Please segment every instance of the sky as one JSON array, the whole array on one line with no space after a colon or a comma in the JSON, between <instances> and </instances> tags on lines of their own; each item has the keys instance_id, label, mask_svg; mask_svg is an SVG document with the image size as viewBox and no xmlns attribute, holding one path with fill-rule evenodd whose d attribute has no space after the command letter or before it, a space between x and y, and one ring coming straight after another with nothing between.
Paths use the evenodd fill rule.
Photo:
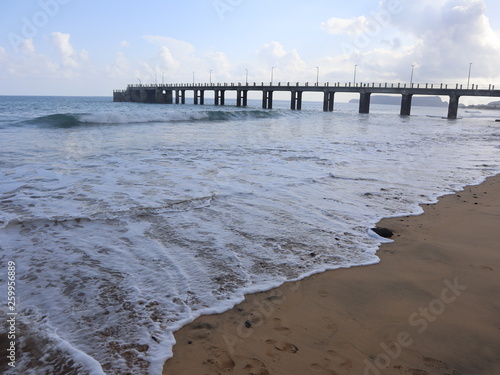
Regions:
<instances>
[{"instance_id":1,"label":"sky","mask_svg":"<svg viewBox=\"0 0 500 375\"><path fill-rule=\"evenodd\" d=\"M21 1L3 1L0 8L0 95L79 95L111 96L113 89L124 89L128 83L176 83L233 82L251 82L276 82L352 82L355 69L357 82L408 83L413 75L413 83L467 84L470 70L470 82L481 86L496 85L500 88L500 2L496 0L310 0L192 0L188 1L158 0L141 1L136 0L107 1L87 0L25 0Z\"/></svg>"}]
</instances>

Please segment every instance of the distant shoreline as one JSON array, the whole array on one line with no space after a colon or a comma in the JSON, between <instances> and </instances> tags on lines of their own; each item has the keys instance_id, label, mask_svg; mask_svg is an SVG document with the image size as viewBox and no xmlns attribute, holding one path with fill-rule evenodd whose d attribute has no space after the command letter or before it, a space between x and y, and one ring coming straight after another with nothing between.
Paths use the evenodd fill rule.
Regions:
<instances>
[{"instance_id":1,"label":"distant shoreline","mask_svg":"<svg viewBox=\"0 0 500 375\"><path fill-rule=\"evenodd\" d=\"M500 104L494 104L490 103L485 105L478 104L480 105L470 105L465 107L465 108L470 109L490 110L500 110ZM497 103L496 101L495 103Z\"/></svg>"}]
</instances>

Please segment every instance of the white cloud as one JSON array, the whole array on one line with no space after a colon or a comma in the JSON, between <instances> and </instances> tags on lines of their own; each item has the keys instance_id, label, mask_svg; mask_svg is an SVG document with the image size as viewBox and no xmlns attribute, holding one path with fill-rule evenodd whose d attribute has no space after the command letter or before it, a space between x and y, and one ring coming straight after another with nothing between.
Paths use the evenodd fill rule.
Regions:
<instances>
[{"instance_id":1,"label":"white cloud","mask_svg":"<svg viewBox=\"0 0 500 375\"><path fill-rule=\"evenodd\" d=\"M131 46L130 45L130 43L126 40L124 40L120 42L119 46L123 48Z\"/></svg>"},{"instance_id":2,"label":"white cloud","mask_svg":"<svg viewBox=\"0 0 500 375\"><path fill-rule=\"evenodd\" d=\"M70 34L66 34L59 32L53 32L51 35L51 39L61 59L62 65L65 67L73 68L77 68L82 60L88 60L88 52L85 50L79 51L75 51L75 50L70 42Z\"/></svg>"},{"instance_id":3,"label":"white cloud","mask_svg":"<svg viewBox=\"0 0 500 375\"><path fill-rule=\"evenodd\" d=\"M193 45L187 42L163 36L155 36L149 35L144 37L145 40L154 45L159 47L158 53L148 61L142 61L140 65L140 70L135 73L145 82L152 82L155 78L161 82L158 78L160 76L169 82L190 82L194 71L197 81L209 80L210 70L212 71L212 79L222 81L230 81L233 76L234 67L227 57L225 53L218 51L197 51Z\"/></svg>"},{"instance_id":4,"label":"white cloud","mask_svg":"<svg viewBox=\"0 0 500 375\"><path fill-rule=\"evenodd\" d=\"M214 80L223 81L228 81L232 79L233 74L233 70L232 66L227 57L223 52L210 51L206 53L205 52L204 56L210 67L212 67L213 72L214 76Z\"/></svg>"},{"instance_id":5,"label":"white cloud","mask_svg":"<svg viewBox=\"0 0 500 375\"><path fill-rule=\"evenodd\" d=\"M211 50L205 51L197 51L194 46L187 42L161 36L144 36L145 40L159 47L157 54L149 60L141 62L139 69L135 74L143 82L161 82L161 78L164 74L166 82L190 82L195 71L195 80L199 82L208 81L211 75L212 81L223 82L238 82L244 79L246 70L250 71L250 79L267 79L271 66L275 67L277 76L295 80L299 80L307 76L309 80L313 68L308 67L296 49L286 50L280 43L275 41L264 44L256 53L259 58L260 62L252 62L238 63L230 59L224 52Z\"/></svg>"},{"instance_id":6,"label":"white cloud","mask_svg":"<svg viewBox=\"0 0 500 375\"><path fill-rule=\"evenodd\" d=\"M286 50L282 44L276 41L266 43L256 52L261 62L260 66L254 69L254 74L261 79L267 79L269 76L271 67L275 67L274 74L274 78L278 81L311 81L316 75L316 65L309 66L302 58L297 50L295 49ZM263 62L265 66L262 65Z\"/></svg>"},{"instance_id":7,"label":"white cloud","mask_svg":"<svg viewBox=\"0 0 500 375\"><path fill-rule=\"evenodd\" d=\"M21 53L27 55L31 55L35 54L35 48L33 43L33 39L29 38L31 39L24 39L24 41L20 44L20 48L19 49Z\"/></svg>"},{"instance_id":8,"label":"white cloud","mask_svg":"<svg viewBox=\"0 0 500 375\"><path fill-rule=\"evenodd\" d=\"M466 77L470 61L474 63L474 73L478 76L488 77L492 80L499 77L496 61L500 58L500 32L493 29L486 14L486 6L483 0L438 0L402 1L396 12L389 12L394 0L382 0L378 11L368 18L360 17L349 20L332 18L322 24L323 30L332 35L351 36L342 43L343 54L352 64L357 64L372 80L395 79L407 81L409 67L416 64L420 67L415 72L415 78L431 82L441 81L448 82L457 82Z\"/></svg>"},{"instance_id":9,"label":"white cloud","mask_svg":"<svg viewBox=\"0 0 500 375\"><path fill-rule=\"evenodd\" d=\"M269 43L264 44L262 48L258 52L260 59L265 62L270 66L273 66L289 70L295 70L303 68L306 65L295 48L287 52L285 49L279 42L274 41Z\"/></svg>"},{"instance_id":10,"label":"white cloud","mask_svg":"<svg viewBox=\"0 0 500 375\"><path fill-rule=\"evenodd\" d=\"M143 80L152 82L155 76L158 81L158 73L169 82L173 82L186 81L188 75L192 75L191 71L200 69L201 61L197 54L193 45L184 41L174 39L169 37L154 35L148 35L143 38L155 46L159 47L158 53L148 61L142 61L140 64L140 70L135 73Z\"/></svg>"},{"instance_id":11,"label":"white cloud","mask_svg":"<svg viewBox=\"0 0 500 375\"><path fill-rule=\"evenodd\" d=\"M131 68L131 64L125 56L123 52L119 51L117 53L115 61L113 65L107 65L105 68L108 77L125 79L130 78L132 73Z\"/></svg>"},{"instance_id":12,"label":"white cloud","mask_svg":"<svg viewBox=\"0 0 500 375\"><path fill-rule=\"evenodd\" d=\"M351 35L357 35L362 33L366 31L368 26L368 19L364 16L360 16L352 19L346 19L333 17L320 25L322 29L329 34L334 35L346 34Z\"/></svg>"},{"instance_id":13,"label":"white cloud","mask_svg":"<svg viewBox=\"0 0 500 375\"><path fill-rule=\"evenodd\" d=\"M97 68L88 62L89 56L86 50L77 50L70 44L70 34L53 33L46 38L20 40L17 53L8 53L6 49L0 47L0 70L1 86L6 90L5 94L26 94L49 95L65 94L72 95L78 94L82 95L95 93L95 87L91 83L94 79L98 82L105 82L109 80L109 76L106 66ZM54 51L48 48L48 55L38 52L45 47L44 43L49 42L49 46L55 47L55 54L49 54ZM85 79L80 78L85 75Z\"/></svg>"},{"instance_id":14,"label":"white cloud","mask_svg":"<svg viewBox=\"0 0 500 375\"><path fill-rule=\"evenodd\" d=\"M278 42L274 41L269 43L264 44L260 51L259 50L259 54L264 60L269 61L273 64L274 64L274 62L280 59L284 56L286 55L286 50L285 52L284 47Z\"/></svg>"},{"instance_id":15,"label":"white cloud","mask_svg":"<svg viewBox=\"0 0 500 375\"><path fill-rule=\"evenodd\" d=\"M292 49L284 56L283 57L281 63L284 67L287 70L291 72L299 72L304 70L308 68L306 63L301 57L296 49Z\"/></svg>"},{"instance_id":16,"label":"white cloud","mask_svg":"<svg viewBox=\"0 0 500 375\"><path fill-rule=\"evenodd\" d=\"M486 76L494 77L498 75L495 61L500 58L500 36L498 31L493 30L488 19L485 14L486 6L482 0L439 0L435 1L423 0L424 9L419 14L414 12L418 10L413 3L403 10L402 19L394 18L394 23L402 30L413 35L419 41L415 45L411 55L413 59L421 63L423 71L428 74L439 70L439 75L446 75L451 78L464 76L470 62L475 62L476 72ZM416 20L426 19L425 23L419 21L409 22L410 17Z\"/></svg>"},{"instance_id":17,"label":"white cloud","mask_svg":"<svg viewBox=\"0 0 500 375\"><path fill-rule=\"evenodd\" d=\"M181 65L180 61L176 59L171 51L168 47L162 46L159 54L161 61L161 67L168 70L178 70Z\"/></svg>"},{"instance_id":18,"label":"white cloud","mask_svg":"<svg viewBox=\"0 0 500 375\"><path fill-rule=\"evenodd\" d=\"M37 53L32 39L25 39L20 44L19 53L13 54L8 54L4 48L0 47L0 65L5 77L11 79L17 79L36 78L41 77L46 78L53 77L56 73L58 69L56 64L44 55Z\"/></svg>"},{"instance_id":19,"label":"white cloud","mask_svg":"<svg viewBox=\"0 0 500 375\"><path fill-rule=\"evenodd\" d=\"M160 47L165 47L169 49L176 58L182 60L190 57L194 54L195 50L194 46L189 43L171 38L162 36L155 36L149 35L144 37L144 39L149 42Z\"/></svg>"},{"instance_id":20,"label":"white cloud","mask_svg":"<svg viewBox=\"0 0 500 375\"><path fill-rule=\"evenodd\" d=\"M74 57L75 52L72 46L69 41L70 37L70 34L65 34L58 32L53 32L52 35L52 40L57 50L60 55L63 65L68 66L76 66L77 64L73 57Z\"/></svg>"}]
</instances>

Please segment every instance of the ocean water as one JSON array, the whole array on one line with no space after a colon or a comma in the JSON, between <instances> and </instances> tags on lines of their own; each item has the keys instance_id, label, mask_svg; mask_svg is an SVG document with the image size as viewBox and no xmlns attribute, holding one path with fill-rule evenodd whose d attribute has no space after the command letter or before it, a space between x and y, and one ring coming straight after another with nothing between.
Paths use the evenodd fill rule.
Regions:
<instances>
[{"instance_id":1,"label":"ocean water","mask_svg":"<svg viewBox=\"0 0 500 375\"><path fill-rule=\"evenodd\" d=\"M400 117L398 106L373 106L370 115L358 115L356 106L336 103L336 112L323 114L320 103L304 103L302 111L290 111L287 102L276 102L273 110L260 110L258 101L251 101L248 108L183 105L155 105L113 102L109 97L0 97L0 299L2 314L7 313L7 264L16 262L16 310L17 348L16 369L2 368L8 374L159 374L174 345L173 332L201 314L224 311L241 301L244 294L268 289L324 270L377 263L377 248L384 240L368 231L383 217L422 213L418 204L435 202L437 198L500 172L500 133L499 112L461 112L462 120L443 121L447 108L414 108L412 117ZM1 324L0 331L5 336L7 324Z\"/></svg>"}]
</instances>

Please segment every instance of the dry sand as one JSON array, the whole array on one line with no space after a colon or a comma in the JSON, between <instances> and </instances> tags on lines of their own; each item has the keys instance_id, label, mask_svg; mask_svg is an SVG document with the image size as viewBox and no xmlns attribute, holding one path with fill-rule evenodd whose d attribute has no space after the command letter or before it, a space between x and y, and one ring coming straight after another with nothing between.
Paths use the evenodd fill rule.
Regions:
<instances>
[{"instance_id":1,"label":"dry sand","mask_svg":"<svg viewBox=\"0 0 500 375\"><path fill-rule=\"evenodd\" d=\"M289 283L268 292L249 295L244 302L224 314L202 317L177 332L173 359L167 360L163 375L245 374L261 375L350 374L471 375L475 374L500 375L500 176L489 179L481 185L467 188L462 192L443 197L437 205L424 205L425 215L383 220L378 226L393 229L395 243L382 245L378 253L382 261L376 265L331 271L313 276L299 282Z\"/></svg>"}]
</instances>

